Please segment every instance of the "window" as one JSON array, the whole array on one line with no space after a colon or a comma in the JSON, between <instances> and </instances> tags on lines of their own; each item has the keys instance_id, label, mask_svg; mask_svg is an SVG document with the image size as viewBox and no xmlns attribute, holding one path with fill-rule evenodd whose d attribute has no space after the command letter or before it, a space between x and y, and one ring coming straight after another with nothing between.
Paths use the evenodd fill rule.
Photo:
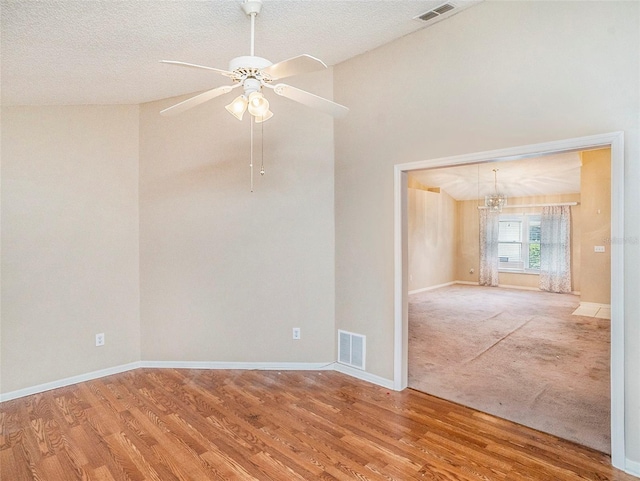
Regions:
<instances>
[{"instance_id":1,"label":"window","mask_svg":"<svg viewBox=\"0 0 640 481\"><path fill-rule=\"evenodd\" d=\"M499 270L515 272L539 272L540 268L540 215L501 215L499 222L498 250L499 262Z\"/></svg>"}]
</instances>

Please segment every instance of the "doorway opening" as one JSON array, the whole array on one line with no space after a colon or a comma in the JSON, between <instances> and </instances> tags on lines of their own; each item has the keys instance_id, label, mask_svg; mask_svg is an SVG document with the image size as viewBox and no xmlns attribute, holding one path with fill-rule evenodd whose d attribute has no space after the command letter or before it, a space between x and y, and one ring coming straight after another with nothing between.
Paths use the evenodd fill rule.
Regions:
<instances>
[{"instance_id":1,"label":"doorway opening","mask_svg":"<svg viewBox=\"0 0 640 481\"><path fill-rule=\"evenodd\" d=\"M604 239L610 239L610 148L509 161L459 166L409 172L408 188L409 387L581 444L610 455L610 265L610 250ZM496 220L494 255L484 257L486 268L480 267L480 218ZM486 215L486 196L499 188L505 203ZM554 239L551 233L564 233L564 239ZM602 251L593 252L596 244Z\"/></svg>"},{"instance_id":2,"label":"doorway opening","mask_svg":"<svg viewBox=\"0 0 640 481\"><path fill-rule=\"evenodd\" d=\"M408 384L408 318L407 209L408 173L417 170L485 163L496 161L504 162L564 152L611 147L611 361L611 453L613 466L623 468L625 459L624 446L624 306L623 251L621 243L616 241L623 238L623 175L624 169L623 132L612 133L544 143L437 159L433 159L395 166L395 287L394 352L394 388L403 390Z\"/></svg>"}]
</instances>

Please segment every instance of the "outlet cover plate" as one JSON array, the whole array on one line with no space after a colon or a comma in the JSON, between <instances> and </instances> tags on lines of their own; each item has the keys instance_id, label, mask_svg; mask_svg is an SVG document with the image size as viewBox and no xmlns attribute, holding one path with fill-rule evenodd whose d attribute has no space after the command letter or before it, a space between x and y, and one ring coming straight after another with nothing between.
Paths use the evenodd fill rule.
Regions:
<instances>
[{"instance_id":1,"label":"outlet cover plate","mask_svg":"<svg viewBox=\"0 0 640 481\"><path fill-rule=\"evenodd\" d=\"M293 328L292 334L292 338L295 340L300 340L301 338L301 329L299 328Z\"/></svg>"},{"instance_id":2,"label":"outlet cover plate","mask_svg":"<svg viewBox=\"0 0 640 481\"><path fill-rule=\"evenodd\" d=\"M104 346L105 342L105 335L104 333L100 333L95 335L95 344L97 347L102 346Z\"/></svg>"}]
</instances>

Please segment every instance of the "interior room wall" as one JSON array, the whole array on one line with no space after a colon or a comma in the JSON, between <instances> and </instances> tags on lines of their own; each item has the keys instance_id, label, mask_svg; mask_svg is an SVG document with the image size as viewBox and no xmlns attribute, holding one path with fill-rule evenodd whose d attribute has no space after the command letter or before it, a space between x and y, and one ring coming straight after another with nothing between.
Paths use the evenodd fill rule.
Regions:
<instances>
[{"instance_id":1,"label":"interior room wall","mask_svg":"<svg viewBox=\"0 0 640 481\"><path fill-rule=\"evenodd\" d=\"M456 233L456 224L455 220L456 202L450 195L443 191L435 192L418 187L408 189L408 240L409 291L423 289L455 281L456 251L455 239Z\"/></svg>"},{"instance_id":2,"label":"interior room wall","mask_svg":"<svg viewBox=\"0 0 640 481\"><path fill-rule=\"evenodd\" d=\"M138 106L47 106L43 107L2 107L2 213L2 247L1 262L2 284L2 342L1 346L2 392L7 392L140 360L138 246ZM101 347L94 346L96 333L105 333L106 344Z\"/></svg>"},{"instance_id":3,"label":"interior room wall","mask_svg":"<svg viewBox=\"0 0 640 481\"><path fill-rule=\"evenodd\" d=\"M456 257L458 261L456 267L456 281L471 282L477 283L479 280L479 212L477 208L478 204L477 200L469 201L456 201Z\"/></svg>"},{"instance_id":4,"label":"interior room wall","mask_svg":"<svg viewBox=\"0 0 640 481\"><path fill-rule=\"evenodd\" d=\"M478 200L457 201L458 226L457 245L457 257L460 261L458 265L456 281L478 282L479 258L479 235ZM572 290L579 293L581 284L581 218L581 205L571 206L571 258ZM508 199L508 205L547 204L552 203L581 202L581 194L561 194L555 195L513 197ZM537 289L539 284L539 274L519 273L499 272L499 282L501 286L512 286L526 288ZM525 208L521 209L505 208L503 214L541 214L542 208ZM474 272L469 271L473 268Z\"/></svg>"},{"instance_id":5,"label":"interior room wall","mask_svg":"<svg viewBox=\"0 0 640 481\"><path fill-rule=\"evenodd\" d=\"M611 271L611 162L610 148L582 152L581 187L583 194L581 221L583 232L581 242L581 253L580 262L582 266L582 276L581 301L604 304L610 304L611 296L611 283L610 275L605 275ZM605 246L605 252L594 252L594 246Z\"/></svg>"},{"instance_id":6,"label":"interior room wall","mask_svg":"<svg viewBox=\"0 0 640 481\"><path fill-rule=\"evenodd\" d=\"M140 211L142 360L155 361L290 362L332 362L335 358L334 285L333 118L275 95L270 97L273 119L255 126L254 165L255 191L250 193L250 126L248 113L240 123L223 108L230 99L216 99L177 116L162 117L158 111L182 100L177 98L142 105L140 121ZM332 98L332 71L296 77L296 86ZM301 327L301 340L292 340L292 327ZM259 174L263 152L265 176ZM264 148L260 141L264 128Z\"/></svg>"},{"instance_id":7,"label":"interior room wall","mask_svg":"<svg viewBox=\"0 0 640 481\"><path fill-rule=\"evenodd\" d=\"M640 2L554 2L552 15L546 2L499 2L485 1L442 22L335 66L335 100L350 107L350 115L336 122L336 316L338 327L367 335L367 371L390 380L394 376L394 164L586 136L621 130L625 132L625 240L625 278L626 454L630 460L640 462L640 354L640 271L640 247L637 241L640 235L640 166L640 67L637 49L640 39Z\"/></svg>"}]
</instances>

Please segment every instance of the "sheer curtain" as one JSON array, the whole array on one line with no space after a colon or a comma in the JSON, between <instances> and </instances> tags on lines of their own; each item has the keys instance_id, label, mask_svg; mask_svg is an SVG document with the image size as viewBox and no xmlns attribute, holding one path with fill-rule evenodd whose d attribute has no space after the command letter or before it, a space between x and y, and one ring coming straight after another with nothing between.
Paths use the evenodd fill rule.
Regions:
<instances>
[{"instance_id":1,"label":"sheer curtain","mask_svg":"<svg viewBox=\"0 0 640 481\"><path fill-rule=\"evenodd\" d=\"M498 254L499 214L499 212L487 209L479 209L480 225L479 224L480 251L479 284L486 286L498 286L499 279L498 272L499 261Z\"/></svg>"},{"instance_id":2,"label":"sheer curtain","mask_svg":"<svg viewBox=\"0 0 640 481\"><path fill-rule=\"evenodd\" d=\"M549 206L542 209L540 231L541 236L540 259L541 264L539 282L540 289L547 291L559 293L571 293L571 277L570 214L570 206Z\"/></svg>"}]
</instances>

